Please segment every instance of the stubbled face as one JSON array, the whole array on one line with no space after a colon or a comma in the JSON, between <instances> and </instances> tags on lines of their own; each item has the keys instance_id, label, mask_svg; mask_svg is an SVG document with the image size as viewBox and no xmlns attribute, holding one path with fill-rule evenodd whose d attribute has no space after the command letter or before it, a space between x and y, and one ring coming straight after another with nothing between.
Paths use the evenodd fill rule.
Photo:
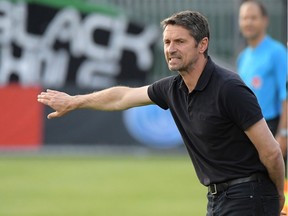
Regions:
<instances>
[{"instance_id":1,"label":"stubbled face","mask_svg":"<svg viewBox=\"0 0 288 216\"><path fill-rule=\"evenodd\" d=\"M198 47L196 42L194 38L190 35L188 30L180 26L174 25L167 25L163 33L164 51L165 56L169 69L172 71L188 72L193 66L197 60L199 56Z\"/></svg>"},{"instance_id":2,"label":"stubbled face","mask_svg":"<svg viewBox=\"0 0 288 216\"><path fill-rule=\"evenodd\" d=\"M256 40L263 36L265 33L267 26L267 21L268 23L267 17L263 16L260 9L258 5L252 2L248 2L241 5L239 13L239 26L242 34L245 39L250 40Z\"/></svg>"}]
</instances>

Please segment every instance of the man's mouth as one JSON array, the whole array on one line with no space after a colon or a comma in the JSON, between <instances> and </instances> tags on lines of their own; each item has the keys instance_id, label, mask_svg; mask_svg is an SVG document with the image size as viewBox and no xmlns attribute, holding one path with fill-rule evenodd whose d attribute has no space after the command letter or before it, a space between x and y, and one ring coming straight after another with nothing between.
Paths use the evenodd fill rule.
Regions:
<instances>
[{"instance_id":1,"label":"man's mouth","mask_svg":"<svg viewBox=\"0 0 288 216\"><path fill-rule=\"evenodd\" d=\"M247 27L243 29L245 33L246 32L254 32L254 28L252 27Z\"/></svg>"},{"instance_id":2,"label":"man's mouth","mask_svg":"<svg viewBox=\"0 0 288 216\"><path fill-rule=\"evenodd\" d=\"M169 61L179 60L181 58L177 57L169 57L169 59L168 57Z\"/></svg>"}]
</instances>

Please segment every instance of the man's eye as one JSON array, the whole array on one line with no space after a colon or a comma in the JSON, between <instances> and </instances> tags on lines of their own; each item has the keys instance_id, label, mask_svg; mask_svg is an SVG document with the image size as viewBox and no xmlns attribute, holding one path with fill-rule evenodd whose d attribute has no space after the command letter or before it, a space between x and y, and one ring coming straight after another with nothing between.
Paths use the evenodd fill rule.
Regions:
<instances>
[{"instance_id":1,"label":"man's eye","mask_svg":"<svg viewBox=\"0 0 288 216\"><path fill-rule=\"evenodd\" d=\"M176 44L181 44L185 42L182 40L178 40L177 39Z\"/></svg>"}]
</instances>

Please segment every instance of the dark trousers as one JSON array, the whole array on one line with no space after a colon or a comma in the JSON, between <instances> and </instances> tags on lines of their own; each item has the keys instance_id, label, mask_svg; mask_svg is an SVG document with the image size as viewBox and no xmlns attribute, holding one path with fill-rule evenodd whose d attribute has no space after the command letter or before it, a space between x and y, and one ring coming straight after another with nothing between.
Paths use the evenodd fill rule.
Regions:
<instances>
[{"instance_id":1,"label":"dark trousers","mask_svg":"<svg viewBox=\"0 0 288 216\"><path fill-rule=\"evenodd\" d=\"M217 195L213 195L209 192L207 195L208 200L207 211L207 216L279 216L279 198L276 187L268 177L267 178L252 182L243 183L231 186L225 191Z\"/></svg>"}]
</instances>

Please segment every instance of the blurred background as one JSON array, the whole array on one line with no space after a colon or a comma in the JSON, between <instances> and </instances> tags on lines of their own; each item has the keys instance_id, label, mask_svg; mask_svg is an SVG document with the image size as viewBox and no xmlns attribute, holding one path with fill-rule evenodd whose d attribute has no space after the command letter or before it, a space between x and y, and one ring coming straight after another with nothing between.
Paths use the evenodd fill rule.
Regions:
<instances>
[{"instance_id":1,"label":"blurred background","mask_svg":"<svg viewBox=\"0 0 288 216\"><path fill-rule=\"evenodd\" d=\"M0 109L1 128L0 149L46 149L54 147L88 147L90 152L91 147L129 147L128 150L136 147L152 149L178 149L183 147L180 136L177 131L171 118L169 111L165 112L154 106L113 113L81 110L57 120L47 120L46 116L52 110L37 103L36 98L38 93L48 88L64 91L70 94L76 94L87 93L116 85L138 86L151 83L160 78L171 74L167 67L163 56L162 39L162 31L159 24L161 20L178 11L189 9L200 11L209 19L211 33L211 38L209 50L210 54L219 64L235 71L235 59L245 45L238 28L238 12L240 0L156 0L77 0L72 1L64 0L46 0L18 1L0 0L0 98L2 102ZM287 40L287 0L263 0L267 7L270 17L269 34L285 44Z\"/></svg>"},{"instance_id":2,"label":"blurred background","mask_svg":"<svg viewBox=\"0 0 288 216\"><path fill-rule=\"evenodd\" d=\"M48 88L75 94L89 93L116 85L138 86L151 83L170 74L163 56L162 33L160 21L176 12L187 9L199 11L207 17L210 24L210 37L209 53L216 62L229 69L235 70L236 57L246 44L241 36L238 26L238 13L240 0L20 0L0 0L0 132L0 189L3 193L0 199L2 203L6 202L6 209L0 206L0 215L62 215L95 215L116 215L108 210L113 205L118 215L181 215L205 215L205 189L201 189L187 155L179 134L168 111L164 111L155 106L131 109L123 112L104 112L88 110L79 110L59 119L49 120L45 117L53 110L40 104L36 100L38 94ZM269 12L270 22L268 33L283 44L287 43L287 0L263 0ZM114 179L118 184L121 179L131 187L131 172L139 177L131 193L123 195L128 187L118 186L124 191L110 188L117 183L108 181ZM104 176L98 185L109 184L100 196L99 189L93 189L94 180L100 178L90 174L99 172ZM97 194L98 211L94 209L96 201L90 205L78 204L83 200L94 198ZM128 175L111 176L111 172L101 173L105 169L124 172ZM62 213L58 204L65 200L71 200ZM146 212L160 193L164 197L158 197L158 205ZM65 188L63 199L55 201L55 196L61 197L60 188ZM181 204L173 210L169 209L176 201ZM152 175L159 181L149 183ZM115 191L119 192L117 199L111 201L111 197L115 197ZM32 202L22 202L32 195ZM72 207L80 206L80 209L68 211ZM54 176L63 176L62 182ZM50 197L50 207L47 200L42 197ZM149 185L146 189L140 180ZM98 202L106 200L107 206ZM42 208L35 210L35 203ZM166 200L169 195L175 200ZM79 183L80 179L85 179L85 183ZM135 204L136 197L142 198ZM119 205L120 200L128 201ZM142 192L134 193L142 187ZM165 181L171 185L163 186ZM185 213L184 206L189 207ZM42 159L51 156L47 161ZM131 168L131 164L137 165ZM48 190L40 192L44 188ZM167 187L171 193L167 193Z\"/></svg>"}]
</instances>

